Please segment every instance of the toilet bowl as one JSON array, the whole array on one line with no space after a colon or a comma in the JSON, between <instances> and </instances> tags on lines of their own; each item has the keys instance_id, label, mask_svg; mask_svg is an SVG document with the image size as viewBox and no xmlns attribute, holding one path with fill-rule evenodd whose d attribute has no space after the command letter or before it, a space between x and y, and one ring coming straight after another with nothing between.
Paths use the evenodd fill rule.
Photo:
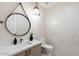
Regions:
<instances>
[{"instance_id":1,"label":"toilet bowl","mask_svg":"<svg viewBox=\"0 0 79 59\"><path fill-rule=\"evenodd\" d=\"M45 43L47 42L46 41L42 42L42 46L41 44L42 48L44 48L45 49L47 57L48 56L52 56L53 46L49 44ZM45 54L44 52L43 54Z\"/></svg>"},{"instance_id":2,"label":"toilet bowl","mask_svg":"<svg viewBox=\"0 0 79 59\"><path fill-rule=\"evenodd\" d=\"M52 56L53 47L52 46L48 44L45 44L41 46L46 50L47 57L48 56Z\"/></svg>"}]
</instances>

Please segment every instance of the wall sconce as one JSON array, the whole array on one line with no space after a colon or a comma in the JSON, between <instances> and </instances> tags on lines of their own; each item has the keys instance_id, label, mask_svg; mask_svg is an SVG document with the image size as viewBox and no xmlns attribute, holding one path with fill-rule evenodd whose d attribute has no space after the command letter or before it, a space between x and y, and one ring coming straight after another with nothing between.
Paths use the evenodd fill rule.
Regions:
<instances>
[{"instance_id":1,"label":"wall sconce","mask_svg":"<svg viewBox=\"0 0 79 59\"><path fill-rule=\"evenodd\" d=\"M35 15L39 15L40 17L39 7L38 6L38 2L35 2L35 8L34 6L33 11Z\"/></svg>"}]
</instances>

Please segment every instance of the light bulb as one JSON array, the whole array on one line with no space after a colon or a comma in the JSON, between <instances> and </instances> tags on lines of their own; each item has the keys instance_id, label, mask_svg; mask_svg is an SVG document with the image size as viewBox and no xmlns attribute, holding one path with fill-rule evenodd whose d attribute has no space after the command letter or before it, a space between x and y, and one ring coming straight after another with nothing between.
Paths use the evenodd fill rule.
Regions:
<instances>
[{"instance_id":1,"label":"light bulb","mask_svg":"<svg viewBox=\"0 0 79 59\"><path fill-rule=\"evenodd\" d=\"M39 15L40 15L39 8L38 7L34 7L34 12L33 10L34 14Z\"/></svg>"}]
</instances>

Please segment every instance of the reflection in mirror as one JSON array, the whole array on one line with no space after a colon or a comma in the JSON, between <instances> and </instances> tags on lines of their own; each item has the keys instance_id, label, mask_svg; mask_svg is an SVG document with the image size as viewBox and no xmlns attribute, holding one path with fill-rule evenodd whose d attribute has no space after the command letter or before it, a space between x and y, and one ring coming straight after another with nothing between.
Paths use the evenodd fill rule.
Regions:
<instances>
[{"instance_id":1,"label":"reflection in mirror","mask_svg":"<svg viewBox=\"0 0 79 59\"><path fill-rule=\"evenodd\" d=\"M9 32L14 35L19 36L20 36L24 35L28 33L31 27L30 21L29 21L28 17L25 16L25 15L18 13L13 13L9 15L6 20L5 24L6 28L8 31Z\"/></svg>"}]
</instances>

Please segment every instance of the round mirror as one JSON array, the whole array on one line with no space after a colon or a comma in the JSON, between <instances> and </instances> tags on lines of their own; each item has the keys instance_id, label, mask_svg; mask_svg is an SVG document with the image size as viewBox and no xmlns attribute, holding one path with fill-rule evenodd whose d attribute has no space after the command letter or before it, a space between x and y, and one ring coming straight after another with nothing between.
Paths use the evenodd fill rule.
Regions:
<instances>
[{"instance_id":1,"label":"round mirror","mask_svg":"<svg viewBox=\"0 0 79 59\"><path fill-rule=\"evenodd\" d=\"M5 23L6 28L8 31L10 33L17 36L22 36L28 33L31 27L31 24L28 18L28 17L25 16L25 15L18 13L13 13L9 15L6 20Z\"/></svg>"}]
</instances>

